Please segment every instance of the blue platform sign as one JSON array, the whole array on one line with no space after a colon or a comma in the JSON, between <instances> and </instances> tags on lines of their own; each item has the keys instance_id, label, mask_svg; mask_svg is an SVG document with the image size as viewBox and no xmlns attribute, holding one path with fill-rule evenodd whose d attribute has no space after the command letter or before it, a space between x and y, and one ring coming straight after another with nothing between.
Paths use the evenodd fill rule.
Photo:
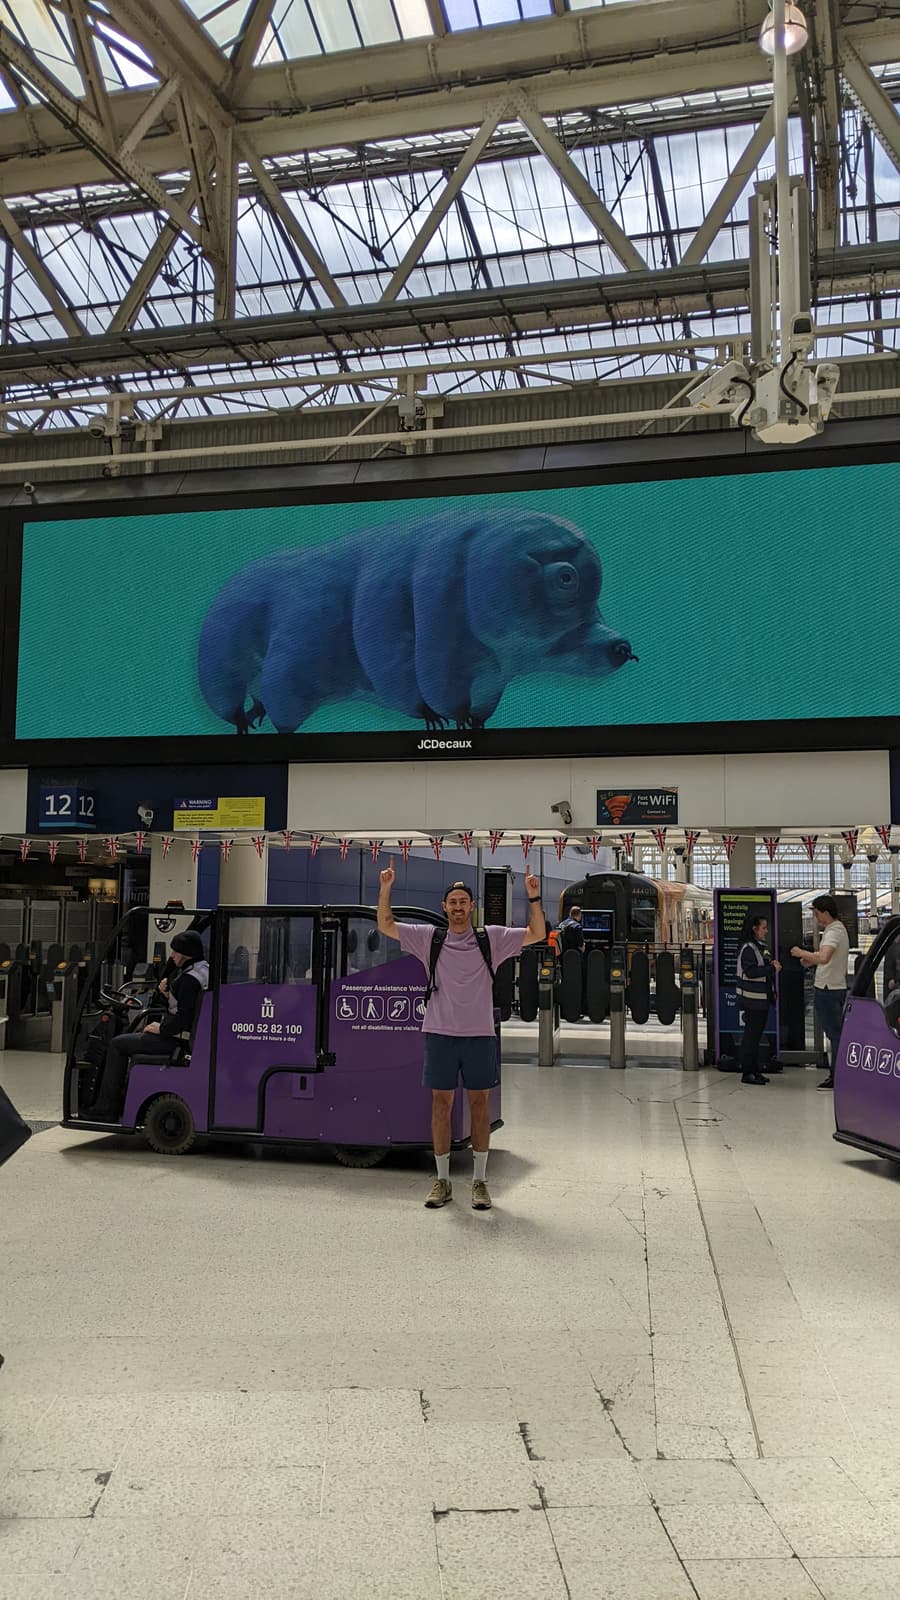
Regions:
<instances>
[{"instance_id":1,"label":"blue platform sign","mask_svg":"<svg viewBox=\"0 0 900 1600\"><path fill-rule=\"evenodd\" d=\"M68 829L80 832L86 832L96 828L95 811L95 796L93 792L75 785L42 785L40 789L39 808L39 827L51 830L62 831Z\"/></svg>"}]
</instances>

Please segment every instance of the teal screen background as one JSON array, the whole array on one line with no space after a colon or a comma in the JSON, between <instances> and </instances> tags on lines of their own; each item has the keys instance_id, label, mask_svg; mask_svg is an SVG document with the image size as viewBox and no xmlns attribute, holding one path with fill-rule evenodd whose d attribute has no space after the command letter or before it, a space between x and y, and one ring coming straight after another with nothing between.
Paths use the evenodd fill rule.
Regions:
<instances>
[{"instance_id":1,"label":"teal screen background","mask_svg":"<svg viewBox=\"0 0 900 1600\"><path fill-rule=\"evenodd\" d=\"M604 566L600 608L608 624L629 639L640 661L597 681L541 669L512 681L486 727L496 729L895 716L898 698L891 664L900 654L900 609L882 604L877 573L891 583L900 499L900 464L890 463L471 496L271 508L242 508L32 522L24 527L16 733L20 740L219 735L231 731L204 702L197 682L196 645L202 617L226 579L258 556L300 546L317 547L363 527L390 542L424 519L463 503L514 518L523 507L573 521L594 545ZM418 723L369 698L321 705L299 731L306 733L422 729ZM323 618L323 649L347 649ZM385 631L391 628L391 594L383 600ZM877 607L877 655L871 629Z\"/></svg>"}]
</instances>

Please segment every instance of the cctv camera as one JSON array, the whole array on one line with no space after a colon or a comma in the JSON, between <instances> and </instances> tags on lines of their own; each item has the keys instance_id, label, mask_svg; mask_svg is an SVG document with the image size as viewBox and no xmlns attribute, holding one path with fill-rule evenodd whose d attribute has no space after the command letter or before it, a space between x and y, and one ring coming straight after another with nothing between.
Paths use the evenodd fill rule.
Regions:
<instances>
[{"instance_id":1,"label":"cctv camera","mask_svg":"<svg viewBox=\"0 0 900 1600\"><path fill-rule=\"evenodd\" d=\"M145 829L150 829L154 818L154 811L149 805L142 804L137 806L137 813L140 821Z\"/></svg>"},{"instance_id":2,"label":"cctv camera","mask_svg":"<svg viewBox=\"0 0 900 1600\"><path fill-rule=\"evenodd\" d=\"M799 313L792 318L789 333L788 346L790 354L795 354L800 357L807 355L814 345L816 337L816 332L813 320L809 313Z\"/></svg>"},{"instance_id":3,"label":"cctv camera","mask_svg":"<svg viewBox=\"0 0 900 1600\"><path fill-rule=\"evenodd\" d=\"M571 806L568 801L562 801L551 805L551 813L558 814L563 825L570 826L572 822L572 811Z\"/></svg>"},{"instance_id":4,"label":"cctv camera","mask_svg":"<svg viewBox=\"0 0 900 1600\"><path fill-rule=\"evenodd\" d=\"M31 498L34 494L34 485L29 482L25 482L22 487L25 494Z\"/></svg>"},{"instance_id":5,"label":"cctv camera","mask_svg":"<svg viewBox=\"0 0 900 1600\"><path fill-rule=\"evenodd\" d=\"M104 439L106 431L104 421L96 421L89 424L88 429L90 436L96 439Z\"/></svg>"}]
</instances>

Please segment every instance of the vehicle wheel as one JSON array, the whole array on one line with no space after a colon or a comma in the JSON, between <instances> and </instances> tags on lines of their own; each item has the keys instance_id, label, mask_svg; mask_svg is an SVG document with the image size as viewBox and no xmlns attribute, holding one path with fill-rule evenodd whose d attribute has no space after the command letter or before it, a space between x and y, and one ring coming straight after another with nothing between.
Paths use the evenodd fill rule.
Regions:
<instances>
[{"instance_id":1,"label":"vehicle wheel","mask_svg":"<svg viewBox=\"0 0 900 1600\"><path fill-rule=\"evenodd\" d=\"M388 1153L388 1147L365 1147L336 1145L332 1147L333 1153L338 1162L347 1167L360 1168L367 1168L375 1166L384 1160Z\"/></svg>"},{"instance_id":2,"label":"vehicle wheel","mask_svg":"<svg viewBox=\"0 0 900 1600\"><path fill-rule=\"evenodd\" d=\"M196 1140L195 1128L190 1110L182 1099L172 1094L157 1097L147 1109L144 1124L144 1135L151 1148L161 1154L178 1155L187 1152Z\"/></svg>"}]
</instances>

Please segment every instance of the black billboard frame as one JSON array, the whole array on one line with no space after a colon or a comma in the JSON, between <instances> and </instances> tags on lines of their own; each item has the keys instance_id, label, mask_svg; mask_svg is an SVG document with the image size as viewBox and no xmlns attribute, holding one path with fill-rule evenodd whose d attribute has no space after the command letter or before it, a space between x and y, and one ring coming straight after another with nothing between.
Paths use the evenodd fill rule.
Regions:
<instances>
[{"instance_id":1,"label":"black billboard frame","mask_svg":"<svg viewBox=\"0 0 900 1600\"><path fill-rule=\"evenodd\" d=\"M266 479L285 479L285 470L263 473L250 469L197 473L204 486L192 495L191 474L180 474L168 494L157 479L148 495L146 478L126 478L97 486L101 498L88 504L79 494L88 484L42 484L26 504L20 498L0 513L6 525L0 569L5 598L0 610L0 766L127 766L138 764L353 763L413 761L716 755L900 748L900 717L789 719L775 721L601 725L428 733L425 729L364 733L269 733L78 739L19 739L14 735L18 686L18 642L24 524L147 515L187 515L245 505L248 509L449 497L803 470L808 471L900 461L896 419L875 419L863 440L859 424L834 425L834 433L851 437L823 449L822 443L778 450L753 450L745 436L704 435L707 455L672 458L664 440L618 441L625 459L611 460L609 442L597 448L597 461L585 461L589 446L546 447L554 465L523 470L522 452L480 452L467 475L460 456L448 457L446 477L432 476L437 463L428 457L428 477L351 475L367 463L349 463L351 482L316 482L316 465L309 466L308 480L265 488ZM486 454L494 457L496 470L484 471ZM508 461L515 454L521 458L516 469ZM566 466L567 454L582 461Z\"/></svg>"}]
</instances>

